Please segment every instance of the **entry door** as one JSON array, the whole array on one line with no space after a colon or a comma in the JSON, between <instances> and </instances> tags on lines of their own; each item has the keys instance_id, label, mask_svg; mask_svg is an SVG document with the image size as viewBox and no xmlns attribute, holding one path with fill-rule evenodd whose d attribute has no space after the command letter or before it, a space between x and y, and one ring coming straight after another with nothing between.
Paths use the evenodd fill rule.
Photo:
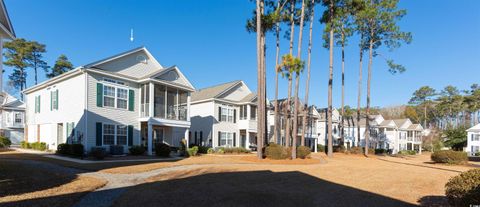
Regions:
<instances>
[{"instance_id":1,"label":"entry door","mask_svg":"<svg viewBox=\"0 0 480 207\"><path fill-rule=\"evenodd\" d=\"M159 128L155 127L154 129L153 127L153 142L154 144L159 143L163 143L164 139L164 130L163 128Z\"/></svg>"},{"instance_id":2,"label":"entry door","mask_svg":"<svg viewBox=\"0 0 480 207\"><path fill-rule=\"evenodd\" d=\"M246 148L245 144L246 146L246 136L247 135L243 134L241 136L241 142L240 140L241 147Z\"/></svg>"},{"instance_id":3,"label":"entry door","mask_svg":"<svg viewBox=\"0 0 480 207\"><path fill-rule=\"evenodd\" d=\"M57 124L57 145L63 143L63 125L64 124L61 123Z\"/></svg>"}]
</instances>

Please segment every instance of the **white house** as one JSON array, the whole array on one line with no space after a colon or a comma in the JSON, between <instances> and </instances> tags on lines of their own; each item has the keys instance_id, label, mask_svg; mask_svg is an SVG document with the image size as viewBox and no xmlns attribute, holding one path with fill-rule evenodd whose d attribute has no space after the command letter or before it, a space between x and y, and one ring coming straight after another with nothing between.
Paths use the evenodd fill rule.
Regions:
<instances>
[{"instance_id":1,"label":"white house","mask_svg":"<svg viewBox=\"0 0 480 207\"><path fill-rule=\"evenodd\" d=\"M5 92L1 92L0 95L0 135L7 137L11 140L12 144L18 144L25 139L24 138L25 104L21 101L16 98Z\"/></svg>"},{"instance_id":2,"label":"white house","mask_svg":"<svg viewBox=\"0 0 480 207\"><path fill-rule=\"evenodd\" d=\"M328 109L326 108L316 108L317 114L318 112L319 117L317 120L316 129L317 127L318 144L324 145L324 146L328 144L328 129L327 124L328 126L328 120L327 115ZM339 112L336 108L333 108L332 113L332 139L333 145L337 145L339 144L340 134L340 130L339 125L341 120L341 116Z\"/></svg>"},{"instance_id":3,"label":"white house","mask_svg":"<svg viewBox=\"0 0 480 207\"><path fill-rule=\"evenodd\" d=\"M467 130L467 146L466 150L469 155L475 155L475 154L480 152L480 124L478 124L468 129Z\"/></svg>"},{"instance_id":4,"label":"white house","mask_svg":"<svg viewBox=\"0 0 480 207\"><path fill-rule=\"evenodd\" d=\"M191 144L213 147L241 147L255 149L257 144L256 134L257 132L257 97L248 87L243 81L233 81L201 89L192 93L191 104L191 123L189 140Z\"/></svg>"},{"instance_id":5,"label":"white house","mask_svg":"<svg viewBox=\"0 0 480 207\"><path fill-rule=\"evenodd\" d=\"M174 146L179 146L181 139L187 137L190 124L189 111L190 93L194 91L194 87L176 66L164 67L155 59L145 47L141 47L82 66L29 88L24 91L26 99L26 140L33 142L39 141L47 143L49 149L55 149L59 143L82 143L87 151L96 146L103 146L107 147L111 145L123 145L126 152L130 146L137 145L147 146L147 152L151 155L155 143L164 143Z\"/></svg>"},{"instance_id":6,"label":"white house","mask_svg":"<svg viewBox=\"0 0 480 207\"><path fill-rule=\"evenodd\" d=\"M3 60L4 59L0 58L0 135L7 137L11 140L13 144L18 144L23 141L24 133L24 116L25 106L22 101L19 100L7 93L3 91ZM9 17L3 0L1 0L0 5L0 51L3 51L3 40L12 40L16 38L14 30Z\"/></svg>"}]
</instances>

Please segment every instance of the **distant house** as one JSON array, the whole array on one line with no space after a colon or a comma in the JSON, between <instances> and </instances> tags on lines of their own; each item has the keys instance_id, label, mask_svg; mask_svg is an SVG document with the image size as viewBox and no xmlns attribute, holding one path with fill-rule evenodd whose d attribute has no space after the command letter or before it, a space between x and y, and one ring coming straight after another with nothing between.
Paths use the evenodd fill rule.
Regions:
<instances>
[{"instance_id":1,"label":"distant house","mask_svg":"<svg viewBox=\"0 0 480 207\"><path fill-rule=\"evenodd\" d=\"M379 115L369 115L369 130L366 129L366 119L361 119L359 123L357 123L355 118L353 118L355 124L345 125L346 134L349 134L354 137L354 145L364 147L366 143L365 136L368 130L369 136L369 147L374 148L390 150L394 154L395 154L403 150L413 150L421 154L422 145L423 127L419 124L413 124L410 119L406 119L384 120L383 116ZM360 138L357 137L358 126L360 126Z\"/></svg>"},{"instance_id":2,"label":"distant house","mask_svg":"<svg viewBox=\"0 0 480 207\"><path fill-rule=\"evenodd\" d=\"M19 144L24 138L24 126L25 114L24 116L25 107L24 103L3 90L3 58L0 58L0 121L0 135L7 137L11 140L13 144ZM1 0L0 5L0 51L3 51L3 40L12 40L16 38L15 34L14 29L10 21L6 7L3 0Z\"/></svg>"},{"instance_id":3,"label":"distant house","mask_svg":"<svg viewBox=\"0 0 480 207\"><path fill-rule=\"evenodd\" d=\"M478 124L468 129L467 130L467 146L466 150L469 155L475 155L475 154L480 152L480 124Z\"/></svg>"},{"instance_id":4,"label":"distant house","mask_svg":"<svg viewBox=\"0 0 480 207\"><path fill-rule=\"evenodd\" d=\"M181 139L186 138L190 127L189 109L190 103L190 93L196 90L177 66L164 67L155 59L145 47L141 47L82 66L29 88L25 90L27 123L26 138L27 142L45 142L49 149L56 149L59 143L82 143L87 151L96 146L102 146L107 148L111 145L123 145L126 153L129 147L136 145L146 146L148 154L152 154L156 143L163 143L173 146L179 146Z\"/></svg>"},{"instance_id":5,"label":"distant house","mask_svg":"<svg viewBox=\"0 0 480 207\"><path fill-rule=\"evenodd\" d=\"M217 85L201 89L192 93L191 104L191 122L189 143L196 145L214 147L242 147L250 149L256 149L257 143L257 96L248 87L243 81L238 80Z\"/></svg>"}]
</instances>

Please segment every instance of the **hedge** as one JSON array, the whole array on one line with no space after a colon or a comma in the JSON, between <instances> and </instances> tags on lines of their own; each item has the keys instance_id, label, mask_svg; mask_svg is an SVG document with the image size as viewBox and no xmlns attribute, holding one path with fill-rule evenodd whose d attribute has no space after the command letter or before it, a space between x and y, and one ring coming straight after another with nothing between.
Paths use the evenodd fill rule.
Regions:
<instances>
[{"instance_id":1,"label":"hedge","mask_svg":"<svg viewBox=\"0 0 480 207\"><path fill-rule=\"evenodd\" d=\"M158 156L165 157L169 157L170 155L171 150L169 145L162 143L157 143L155 146L155 154Z\"/></svg>"},{"instance_id":2,"label":"hedge","mask_svg":"<svg viewBox=\"0 0 480 207\"><path fill-rule=\"evenodd\" d=\"M79 157L83 157L84 153L85 153L84 146L81 144L70 144L62 143L57 146L57 150L56 153L58 154L70 156Z\"/></svg>"},{"instance_id":3,"label":"hedge","mask_svg":"<svg viewBox=\"0 0 480 207\"><path fill-rule=\"evenodd\" d=\"M465 206L480 205L480 169L473 169L462 173L461 174L451 178L445 186L446 191L446 195L450 204L453 206Z\"/></svg>"},{"instance_id":4,"label":"hedge","mask_svg":"<svg viewBox=\"0 0 480 207\"><path fill-rule=\"evenodd\" d=\"M133 146L129 148L129 151L131 155L142 155L144 154L146 150L145 147L136 145L137 146Z\"/></svg>"},{"instance_id":5,"label":"hedge","mask_svg":"<svg viewBox=\"0 0 480 207\"><path fill-rule=\"evenodd\" d=\"M398 152L398 154L403 155L415 155L416 153L416 151L412 150L402 150Z\"/></svg>"},{"instance_id":6,"label":"hedge","mask_svg":"<svg viewBox=\"0 0 480 207\"><path fill-rule=\"evenodd\" d=\"M198 146L194 146L192 147L187 150L188 156L196 156L198 152L199 149Z\"/></svg>"},{"instance_id":7,"label":"hedge","mask_svg":"<svg viewBox=\"0 0 480 207\"><path fill-rule=\"evenodd\" d=\"M468 161L468 157L466 152L457 151L447 150L440 150L442 151L437 151L432 154L431 155L431 160L437 163L460 164L463 164L467 162Z\"/></svg>"},{"instance_id":8,"label":"hedge","mask_svg":"<svg viewBox=\"0 0 480 207\"><path fill-rule=\"evenodd\" d=\"M0 136L0 147L10 147L11 143L10 139L6 137Z\"/></svg>"}]
</instances>

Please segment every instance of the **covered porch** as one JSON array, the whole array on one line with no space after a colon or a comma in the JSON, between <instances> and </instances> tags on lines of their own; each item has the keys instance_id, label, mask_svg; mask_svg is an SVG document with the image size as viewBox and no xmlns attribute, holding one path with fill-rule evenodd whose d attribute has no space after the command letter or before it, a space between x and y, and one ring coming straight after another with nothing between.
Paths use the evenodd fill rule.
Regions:
<instances>
[{"instance_id":1,"label":"covered porch","mask_svg":"<svg viewBox=\"0 0 480 207\"><path fill-rule=\"evenodd\" d=\"M247 129L240 129L239 143L239 147L241 147L252 150L256 150L257 146L257 135L256 131L250 131Z\"/></svg>"},{"instance_id":2,"label":"covered porch","mask_svg":"<svg viewBox=\"0 0 480 207\"><path fill-rule=\"evenodd\" d=\"M154 150L156 144L163 143L173 147L179 147L182 139L185 139L187 143L186 144L188 147L188 135L189 131L190 123L166 123L159 120L153 119L148 120L140 122L141 144L142 146L146 146L148 155L153 155Z\"/></svg>"}]
</instances>

